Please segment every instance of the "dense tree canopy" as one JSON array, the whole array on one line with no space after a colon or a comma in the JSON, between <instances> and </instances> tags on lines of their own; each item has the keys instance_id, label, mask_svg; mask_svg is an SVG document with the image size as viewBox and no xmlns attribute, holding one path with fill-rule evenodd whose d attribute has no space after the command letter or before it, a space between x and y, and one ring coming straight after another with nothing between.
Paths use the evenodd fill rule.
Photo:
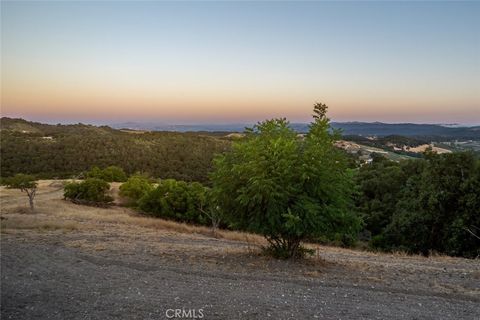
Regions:
<instances>
[{"instance_id":1,"label":"dense tree canopy","mask_svg":"<svg viewBox=\"0 0 480 320\"><path fill-rule=\"evenodd\" d=\"M424 160L416 160L396 163L385 160L361 168L357 179L360 190L357 205L363 216L368 230L372 232L373 239L372 246L388 250L405 250L409 252L427 254L431 251L474 258L480 254L480 161L471 153L461 153L443 154L427 153Z\"/></svg>"},{"instance_id":2,"label":"dense tree canopy","mask_svg":"<svg viewBox=\"0 0 480 320\"><path fill-rule=\"evenodd\" d=\"M159 178L173 178L178 180L207 182L212 160L215 153L222 152L228 148L229 142L219 138L198 133L154 132L132 132L112 129L108 127L98 127L86 125L47 125L29 122L23 120L2 118L2 131L0 149L0 172L2 177L12 176L17 173L34 174L41 178L71 178L89 170L94 166L102 168L113 165L123 168L128 175L137 172L144 172Z\"/></svg>"},{"instance_id":3,"label":"dense tree canopy","mask_svg":"<svg viewBox=\"0 0 480 320\"><path fill-rule=\"evenodd\" d=\"M117 166L109 166L103 169L101 169L96 166L91 169L91 170L87 172L86 176L90 178L95 178L104 180L108 182L123 182L127 180L127 176L123 169Z\"/></svg>"}]
</instances>

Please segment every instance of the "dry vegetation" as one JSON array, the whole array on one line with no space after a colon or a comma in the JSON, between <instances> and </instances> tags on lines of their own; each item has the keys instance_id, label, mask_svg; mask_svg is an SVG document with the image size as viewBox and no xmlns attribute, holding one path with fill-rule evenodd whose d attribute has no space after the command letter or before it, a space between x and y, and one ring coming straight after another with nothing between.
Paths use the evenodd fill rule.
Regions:
<instances>
[{"instance_id":1,"label":"dry vegetation","mask_svg":"<svg viewBox=\"0 0 480 320\"><path fill-rule=\"evenodd\" d=\"M404 147L403 149L406 151L421 153L425 152L428 148L429 148L433 149L431 150L439 154L448 153L452 153L452 151L444 148L436 147L432 145L428 144L424 144L416 147Z\"/></svg>"},{"instance_id":2,"label":"dry vegetation","mask_svg":"<svg viewBox=\"0 0 480 320\"><path fill-rule=\"evenodd\" d=\"M37 200L37 213L31 214L27 208L27 197L18 191L1 188L0 192L2 240L52 243L88 252L125 257L132 256L136 260L153 259L168 265L176 265L180 262L183 267L189 266L193 268L210 267L214 266L227 272L238 273L253 273L267 276L311 278L335 283L348 282L355 286L377 286L389 289L423 291L438 294L451 294L464 295L476 299L480 298L480 290L476 284L480 276L480 265L478 261L444 256L435 256L428 258L417 256L409 256L402 253L389 254L359 251L334 247L310 245L318 254L302 262L277 261L261 255L259 248L265 243L262 237L245 233L220 230L215 238L208 227L190 225L143 216L125 207L117 206L102 208L76 205L62 199L62 181L45 180L40 182ZM113 184L113 191L118 190L118 184Z\"/></svg>"}]
</instances>

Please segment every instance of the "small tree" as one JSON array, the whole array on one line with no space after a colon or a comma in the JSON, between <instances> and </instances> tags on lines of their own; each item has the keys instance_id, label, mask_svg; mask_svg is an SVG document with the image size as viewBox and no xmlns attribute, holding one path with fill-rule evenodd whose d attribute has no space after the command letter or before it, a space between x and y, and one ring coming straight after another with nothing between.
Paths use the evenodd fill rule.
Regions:
<instances>
[{"instance_id":1,"label":"small tree","mask_svg":"<svg viewBox=\"0 0 480 320\"><path fill-rule=\"evenodd\" d=\"M220 226L223 219L222 212L217 204L218 201L216 200L214 192L209 188L206 195L201 203L199 210L207 217L210 222L211 227L213 236L216 237L217 235L217 230Z\"/></svg>"},{"instance_id":2,"label":"small tree","mask_svg":"<svg viewBox=\"0 0 480 320\"><path fill-rule=\"evenodd\" d=\"M19 189L23 192L26 192L29 199L30 207L33 213L34 210L34 199L36 194L37 188L37 183L35 177L28 175L22 174L18 174L14 176L6 179L5 184L9 189Z\"/></svg>"},{"instance_id":3,"label":"small tree","mask_svg":"<svg viewBox=\"0 0 480 320\"><path fill-rule=\"evenodd\" d=\"M268 249L275 256L283 258L300 257L306 252L301 246L301 241L323 237L332 238L341 234L348 234L355 237L361 222L351 210L351 195L353 188L351 176L347 168L346 159L339 149L333 146L339 134L330 130L329 120L326 116L327 105L317 103L314 108L314 121L310 124L308 133L304 139L299 138L286 119L275 119L262 122L247 131L246 138L234 143L231 151L216 158L214 164L215 169L212 175L213 187L220 208L231 226L263 234L270 245Z\"/></svg>"}]
</instances>

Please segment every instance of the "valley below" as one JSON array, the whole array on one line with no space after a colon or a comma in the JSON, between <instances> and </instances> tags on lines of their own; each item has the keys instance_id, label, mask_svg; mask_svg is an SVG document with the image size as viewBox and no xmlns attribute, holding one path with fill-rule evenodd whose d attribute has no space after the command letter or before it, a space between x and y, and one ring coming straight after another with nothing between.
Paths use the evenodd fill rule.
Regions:
<instances>
[{"instance_id":1,"label":"valley below","mask_svg":"<svg viewBox=\"0 0 480 320\"><path fill-rule=\"evenodd\" d=\"M28 213L26 196L17 190L1 189L0 202L2 208L1 221L1 311L2 319L168 319L170 309L195 310L190 315L200 319L199 309L204 319L467 319L477 319L480 312L480 265L477 260L437 256L428 257L378 253L309 244L316 254L302 261L276 260L261 254L263 239L257 235L221 230L214 238L209 228L189 225L143 216L127 208L115 205L108 208L101 208L78 205L62 200L62 181L42 180L39 184L36 214ZM114 184L114 192L119 188Z\"/></svg>"}]
</instances>

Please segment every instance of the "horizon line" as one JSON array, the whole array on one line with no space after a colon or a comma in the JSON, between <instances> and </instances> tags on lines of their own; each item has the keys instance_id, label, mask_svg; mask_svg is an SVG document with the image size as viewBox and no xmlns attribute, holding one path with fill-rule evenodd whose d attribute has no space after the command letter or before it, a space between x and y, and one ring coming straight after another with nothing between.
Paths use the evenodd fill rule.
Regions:
<instances>
[{"instance_id":1,"label":"horizon line","mask_svg":"<svg viewBox=\"0 0 480 320\"><path fill-rule=\"evenodd\" d=\"M251 122L253 121L221 122L223 121L213 122L191 122L187 123L177 122L168 122L145 120L130 120L106 122L99 120L82 120L64 119L60 120L46 119L42 119L29 117L1 115L1 118L18 119L24 120L30 122L34 122L51 125L72 125L79 124L99 126L119 126L123 124L149 125L164 126L215 126L254 125L265 120L280 118L283 117L277 117ZM411 124L416 125L431 125L459 127L473 127L480 126L480 122L476 123L426 122L413 122L407 121L393 122L374 120L369 121L359 120L353 120L343 121L335 120L330 118L330 123L359 123L372 124L377 123L391 125ZM290 124L309 124L309 121L289 121Z\"/></svg>"}]
</instances>

